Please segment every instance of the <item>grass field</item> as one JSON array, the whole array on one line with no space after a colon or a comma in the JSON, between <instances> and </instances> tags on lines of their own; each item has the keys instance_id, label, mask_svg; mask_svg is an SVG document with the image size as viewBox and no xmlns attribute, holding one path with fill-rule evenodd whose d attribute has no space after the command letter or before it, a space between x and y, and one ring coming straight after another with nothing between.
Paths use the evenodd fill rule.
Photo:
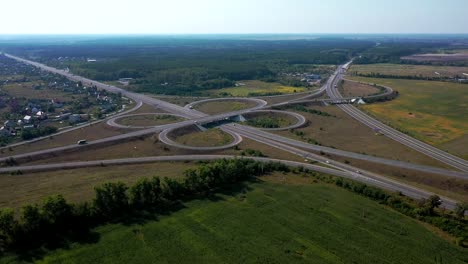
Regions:
<instances>
[{"instance_id":1,"label":"grass field","mask_svg":"<svg viewBox=\"0 0 468 264\"><path fill-rule=\"evenodd\" d=\"M365 65L352 65L349 71L351 73L357 72L359 74L364 74L379 73L384 75L407 76L434 77L448 77L463 76L463 73L468 73L468 67L441 66L415 65L393 64L367 64ZM434 72L437 72L441 75L438 75Z\"/></svg>"},{"instance_id":2,"label":"grass field","mask_svg":"<svg viewBox=\"0 0 468 264\"><path fill-rule=\"evenodd\" d=\"M361 108L371 113L383 121L388 122L393 126L409 132L413 136L424 141L437 146L465 136L468 132L468 86L461 84L441 82L392 79L381 79L356 77L352 79L390 86L399 92L399 96L394 100L382 103L366 105Z\"/></svg>"},{"instance_id":3,"label":"grass field","mask_svg":"<svg viewBox=\"0 0 468 264\"><path fill-rule=\"evenodd\" d=\"M317 115L300 111L293 111L302 115L309 121L309 125L294 130L304 133L304 139L311 138L317 141L324 146L335 147L343 150L399 160L428 165L445 167L445 165L434 160L411 149L384 136L376 135L374 131L351 117L335 106L308 106L305 108L326 112L332 116ZM289 131L277 131L276 133L288 137L301 140L301 137ZM392 151L387 150L392 149Z\"/></svg>"},{"instance_id":4,"label":"grass field","mask_svg":"<svg viewBox=\"0 0 468 264\"><path fill-rule=\"evenodd\" d=\"M465 263L468 259L467 250L456 246L438 236L414 220L404 216L368 199L330 185L312 183L310 178L309 183L296 184L273 181L252 183L226 195L219 195L210 199L193 201L185 204L185 208L168 216L162 216L159 220L130 225L113 224L101 227L96 230L100 237L97 243L87 244L74 244L68 249L58 250L49 254L37 263L153 263L157 262L162 263L406 263ZM3 262L7 263L11 259L5 258Z\"/></svg>"},{"instance_id":5,"label":"grass field","mask_svg":"<svg viewBox=\"0 0 468 264\"><path fill-rule=\"evenodd\" d=\"M250 95L258 96L272 94L284 94L307 91L304 87L297 87L285 86L281 84L277 83L271 83L255 80L249 80L247 81L241 81L238 83L244 83L244 86L233 87L214 90L211 93L211 95L223 95L227 94L233 96L252 96Z\"/></svg>"},{"instance_id":6,"label":"grass field","mask_svg":"<svg viewBox=\"0 0 468 264\"><path fill-rule=\"evenodd\" d=\"M136 116L131 116L122 118L118 120L118 123L123 125L130 126L154 126L161 125L178 122L183 121L184 119L176 116L166 115L140 115Z\"/></svg>"},{"instance_id":7,"label":"grass field","mask_svg":"<svg viewBox=\"0 0 468 264\"><path fill-rule=\"evenodd\" d=\"M345 97L359 96L363 96L372 95L380 92L381 91L377 88L370 85L358 83L359 82L347 81L345 80L343 84L339 89L341 94Z\"/></svg>"},{"instance_id":8,"label":"grass field","mask_svg":"<svg viewBox=\"0 0 468 264\"><path fill-rule=\"evenodd\" d=\"M236 111L253 107L254 107L256 103L249 101L223 100L225 101L212 101L204 103L199 104L194 106L195 109L204 113L212 115L216 114Z\"/></svg>"},{"instance_id":9,"label":"grass field","mask_svg":"<svg viewBox=\"0 0 468 264\"><path fill-rule=\"evenodd\" d=\"M193 163L177 162L158 162L158 163L134 165L84 168L48 172L32 173L26 173L22 175L18 175L0 174L0 208L7 207L18 209L23 205L38 202L48 196L60 193L68 200L75 202L89 200L94 194L94 187L105 182L111 182L120 181L131 184L143 177L150 177L154 176L167 177L181 177L184 170L197 166Z\"/></svg>"},{"instance_id":10,"label":"grass field","mask_svg":"<svg viewBox=\"0 0 468 264\"><path fill-rule=\"evenodd\" d=\"M33 86L39 84L36 82L27 82L23 83L14 83L2 86L2 90L6 92L13 97L23 97L29 99L43 99L48 100L56 98L62 102L68 102L73 101L73 97L82 97L82 95L76 94L72 94L57 90L58 89L46 89L48 88L40 89L33 89Z\"/></svg>"},{"instance_id":11,"label":"grass field","mask_svg":"<svg viewBox=\"0 0 468 264\"><path fill-rule=\"evenodd\" d=\"M195 132L190 133L178 136L175 139L176 142L186 145L191 146L200 147L204 147L221 146L229 143L233 140L230 135L217 128L212 128L214 129L209 129L205 131Z\"/></svg>"}]
</instances>

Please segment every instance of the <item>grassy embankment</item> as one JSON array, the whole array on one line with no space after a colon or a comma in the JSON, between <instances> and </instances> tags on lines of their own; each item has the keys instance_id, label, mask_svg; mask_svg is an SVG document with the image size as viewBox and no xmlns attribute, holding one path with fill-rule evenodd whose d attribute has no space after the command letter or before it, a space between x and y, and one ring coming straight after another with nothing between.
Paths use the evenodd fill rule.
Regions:
<instances>
[{"instance_id":1,"label":"grassy embankment","mask_svg":"<svg viewBox=\"0 0 468 264\"><path fill-rule=\"evenodd\" d=\"M305 111L314 111L327 113L330 115L322 114L314 114L303 111L293 110L294 108L289 109L301 114L308 120L310 125L289 131L278 131L273 133L314 144L320 144L324 146L334 147L345 150L363 154L381 157L414 163L451 169L447 165L426 156L387 137L377 134L371 129L357 121L335 106L306 106ZM458 179L437 174L432 174L367 162L360 160L347 158L326 154L329 158L348 163L353 166L368 170L397 179L404 182L457 200L468 201L468 186L466 180Z\"/></svg>"},{"instance_id":2,"label":"grassy embankment","mask_svg":"<svg viewBox=\"0 0 468 264\"><path fill-rule=\"evenodd\" d=\"M141 115L125 117L118 120L118 123L123 125L130 126L156 126L183 121L184 119L180 117L168 115L153 115L149 114L147 115Z\"/></svg>"},{"instance_id":3,"label":"grassy embankment","mask_svg":"<svg viewBox=\"0 0 468 264\"><path fill-rule=\"evenodd\" d=\"M397 79L384 79L357 77L352 78L356 80L380 84L392 87L399 92L399 97L391 101L362 106L363 109L380 119L405 132L419 139L465 158L468 158L468 149L459 146L466 145L468 138L468 104L468 86L461 84L443 82L423 81L405 80Z\"/></svg>"}]
</instances>

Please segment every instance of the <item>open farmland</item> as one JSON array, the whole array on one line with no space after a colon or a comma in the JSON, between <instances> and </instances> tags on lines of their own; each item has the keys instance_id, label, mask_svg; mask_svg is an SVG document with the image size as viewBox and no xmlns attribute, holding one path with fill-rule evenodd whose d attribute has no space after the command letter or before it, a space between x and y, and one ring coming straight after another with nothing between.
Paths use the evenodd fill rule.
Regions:
<instances>
[{"instance_id":1,"label":"open farmland","mask_svg":"<svg viewBox=\"0 0 468 264\"><path fill-rule=\"evenodd\" d=\"M350 68L349 73L353 74L364 75L370 75L379 74L383 75L404 76L424 77L435 78L440 77L449 78L453 78L457 76L463 77L463 73L468 73L468 67L442 66L415 65L395 64L365 64L363 65L354 65Z\"/></svg>"},{"instance_id":2,"label":"open farmland","mask_svg":"<svg viewBox=\"0 0 468 264\"><path fill-rule=\"evenodd\" d=\"M461 62L468 61L468 53L453 53L449 54L445 53L429 53L427 54L416 54L414 55L401 57L402 60L409 60L421 62Z\"/></svg>"},{"instance_id":3,"label":"open farmland","mask_svg":"<svg viewBox=\"0 0 468 264\"><path fill-rule=\"evenodd\" d=\"M383 79L356 77L352 79L361 81L375 83L391 87L399 92L399 96L395 100L362 106L363 109L382 120L389 123L393 126L409 133L410 135L434 145L438 146L456 139L464 137L468 132L468 124L466 121L468 118L468 86L461 84L441 82L392 79Z\"/></svg>"},{"instance_id":4,"label":"open farmland","mask_svg":"<svg viewBox=\"0 0 468 264\"><path fill-rule=\"evenodd\" d=\"M306 88L302 87L298 87L286 86L279 83L272 83L255 80L250 80L246 81L240 81L239 83L244 84L237 87L232 87L215 90L211 91L211 95L220 95L227 96L225 95L234 96L258 96L274 94L284 94L300 92L306 91Z\"/></svg>"},{"instance_id":5,"label":"open farmland","mask_svg":"<svg viewBox=\"0 0 468 264\"><path fill-rule=\"evenodd\" d=\"M46 197L57 194L62 194L68 200L75 202L86 201L94 197L94 187L106 182L114 182L121 181L129 184L133 184L139 179L143 177L151 177L155 176L176 178L181 177L184 170L196 166L191 162L160 162L148 164L130 165L103 167L95 167L66 170L32 173L27 173L19 175L0 174L0 208L8 207L16 209L20 209L23 205L35 203L39 202Z\"/></svg>"},{"instance_id":6,"label":"open farmland","mask_svg":"<svg viewBox=\"0 0 468 264\"><path fill-rule=\"evenodd\" d=\"M245 263L249 262L280 263L431 263L435 260L451 264L463 263L467 261L466 249L459 248L436 235L417 222L373 201L333 186L320 183L313 183L311 179L295 176L301 184L264 182L252 183L245 186L238 186L226 195L222 195L186 203L184 209L154 221L128 225L113 224L101 227L96 230L100 237L99 242L92 244L74 244L68 249L58 250L47 255L40 263L154 263L155 258L162 263Z\"/></svg>"}]
</instances>

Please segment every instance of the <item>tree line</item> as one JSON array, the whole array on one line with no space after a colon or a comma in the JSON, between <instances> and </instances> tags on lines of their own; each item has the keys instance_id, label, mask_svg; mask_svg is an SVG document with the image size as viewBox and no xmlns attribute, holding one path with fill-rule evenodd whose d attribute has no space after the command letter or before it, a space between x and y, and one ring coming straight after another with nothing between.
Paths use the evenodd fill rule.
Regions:
<instances>
[{"instance_id":1,"label":"tree line","mask_svg":"<svg viewBox=\"0 0 468 264\"><path fill-rule=\"evenodd\" d=\"M40 204L30 204L23 207L17 217L14 210L6 208L0 209L0 252L7 251L27 252L33 249L59 247L73 241L79 241L85 238L93 227L111 222L124 221L136 217L141 217L148 213L161 213L173 210L180 201L186 201L198 197L208 197L223 188L250 178L274 171L289 171L288 167L279 163L264 163L246 159L225 159L203 164L194 169L190 169L185 171L181 180L155 177L141 179L132 186L128 186L121 182L109 182L96 187L94 199L90 202L70 203L61 194L48 197Z\"/></svg>"}]
</instances>

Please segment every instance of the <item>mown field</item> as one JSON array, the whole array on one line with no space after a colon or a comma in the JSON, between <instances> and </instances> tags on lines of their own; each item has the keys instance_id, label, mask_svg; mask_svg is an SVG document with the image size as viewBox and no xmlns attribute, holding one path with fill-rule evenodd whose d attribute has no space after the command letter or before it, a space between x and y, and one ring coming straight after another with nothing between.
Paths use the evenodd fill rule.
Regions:
<instances>
[{"instance_id":1,"label":"mown field","mask_svg":"<svg viewBox=\"0 0 468 264\"><path fill-rule=\"evenodd\" d=\"M98 242L89 244L74 244L68 249L63 249L52 252L37 263L240 263L418 263L466 263L468 256L466 249L460 248L443 239L414 220L393 211L373 201L331 185L313 183L311 179L296 176L302 183L280 183L282 176L278 175L279 180L251 183L226 195L218 195L209 199L193 201L185 204L185 208L168 216L163 216L158 220L128 225L114 224L101 227L95 230L99 236ZM13 259L5 258L0 262L7 263Z\"/></svg>"},{"instance_id":2,"label":"mown field","mask_svg":"<svg viewBox=\"0 0 468 264\"><path fill-rule=\"evenodd\" d=\"M380 84L392 87L399 92L399 97L394 100L386 102L367 105L363 106L362 108L384 121L389 123L393 126L407 132L413 136L436 146L464 137L468 132L468 90L468 86L461 84L440 82L391 79L378 79L374 78L352 77L356 80Z\"/></svg>"},{"instance_id":3,"label":"mown field","mask_svg":"<svg viewBox=\"0 0 468 264\"><path fill-rule=\"evenodd\" d=\"M427 77L433 78L442 77L447 77L452 78L456 76L463 77L463 73L468 73L468 67L442 66L416 65L394 64L389 64L383 63L381 64L376 64L354 65L350 68L349 72L354 73L367 75L372 74L380 74L385 75L404 76ZM439 73L440 75L436 74L435 72Z\"/></svg>"},{"instance_id":4,"label":"mown field","mask_svg":"<svg viewBox=\"0 0 468 264\"><path fill-rule=\"evenodd\" d=\"M169 115L157 115L147 114L145 115L141 114L143 115L138 115L125 117L118 120L118 123L123 125L130 126L156 126L183 121L184 119L180 117Z\"/></svg>"},{"instance_id":5,"label":"mown field","mask_svg":"<svg viewBox=\"0 0 468 264\"><path fill-rule=\"evenodd\" d=\"M298 87L286 86L275 82L271 83L255 80L249 80L247 81L240 81L239 83L245 84L244 86L232 87L209 91L213 95L224 96L228 95L233 96L257 96L273 94L285 94L298 92L302 92L307 89L303 87Z\"/></svg>"}]
</instances>

